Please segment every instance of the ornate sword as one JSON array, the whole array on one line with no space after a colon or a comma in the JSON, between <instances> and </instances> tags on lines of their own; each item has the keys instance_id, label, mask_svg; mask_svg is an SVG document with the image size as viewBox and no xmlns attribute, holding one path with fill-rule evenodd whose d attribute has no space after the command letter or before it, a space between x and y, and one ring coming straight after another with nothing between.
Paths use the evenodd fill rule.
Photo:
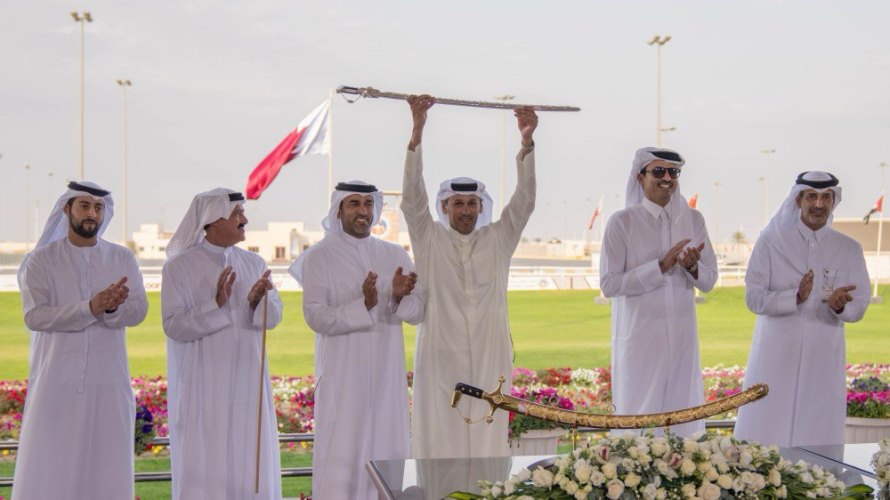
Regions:
<instances>
[{"instance_id":1,"label":"ornate sword","mask_svg":"<svg viewBox=\"0 0 890 500\"><path fill-rule=\"evenodd\" d=\"M490 393L463 383L456 384L452 397L451 406L456 408L463 394L488 402L492 410L485 420L490 424L493 420L493 415L497 408L575 427L579 426L594 427L606 429L640 429L676 425L701 419L720 414L765 397L768 393L768 386L764 384L757 384L744 391L729 397L698 406L669 412L639 415L599 415L561 409L539 404L501 393L505 378L501 375L497 388Z\"/></svg>"},{"instance_id":2,"label":"ornate sword","mask_svg":"<svg viewBox=\"0 0 890 500\"><path fill-rule=\"evenodd\" d=\"M436 103L440 104L470 107L492 108L499 109L515 109L521 107L530 107L537 111L570 111L575 112L580 111L580 107L568 106L515 104L503 102L499 102L477 101L436 97ZM350 103L363 98L383 98L405 100L409 97L409 94L382 91L369 87L360 87L340 86L337 90L337 94L346 94L359 96L351 100L347 99Z\"/></svg>"}]
</instances>

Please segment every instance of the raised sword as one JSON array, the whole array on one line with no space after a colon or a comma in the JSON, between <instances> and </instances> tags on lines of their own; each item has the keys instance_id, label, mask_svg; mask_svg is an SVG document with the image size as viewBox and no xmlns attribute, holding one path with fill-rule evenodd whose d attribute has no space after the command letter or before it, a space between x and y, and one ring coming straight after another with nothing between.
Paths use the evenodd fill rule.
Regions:
<instances>
[{"instance_id":1,"label":"raised sword","mask_svg":"<svg viewBox=\"0 0 890 500\"><path fill-rule=\"evenodd\" d=\"M536 111L563 111L576 112L581 110L581 108L573 106L517 104L511 103L467 100L459 99L436 97L436 104L452 105L470 107L490 108L499 109L516 109L522 107L530 107ZM407 100L410 94L381 91L371 87L361 87L341 86L337 88L337 94L351 95L358 96L353 99L346 98L351 103L363 98L384 98L402 100Z\"/></svg>"}]
</instances>

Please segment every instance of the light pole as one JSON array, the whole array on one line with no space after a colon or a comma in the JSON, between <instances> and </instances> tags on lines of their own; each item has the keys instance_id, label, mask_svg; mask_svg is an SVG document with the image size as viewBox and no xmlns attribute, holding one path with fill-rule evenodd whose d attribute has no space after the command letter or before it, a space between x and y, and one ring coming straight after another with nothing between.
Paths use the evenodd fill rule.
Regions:
<instances>
[{"instance_id":1,"label":"light pole","mask_svg":"<svg viewBox=\"0 0 890 500\"><path fill-rule=\"evenodd\" d=\"M769 220L770 213L769 208L769 176L771 172L771 157L778 150L774 149L764 149L759 152L763 153L766 157L764 176L762 177L764 184L764 219L763 226L765 227Z\"/></svg>"},{"instance_id":2,"label":"light pole","mask_svg":"<svg viewBox=\"0 0 890 500\"><path fill-rule=\"evenodd\" d=\"M657 34L647 43L650 45L655 45L657 50L657 87L656 120L656 146L661 146L661 134L662 132L661 117L661 47L671 40L671 35L662 36Z\"/></svg>"},{"instance_id":3,"label":"light pole","mask_svg":"<svg viewBox=\"0 0 890 500\"><path fill-rule=\"evenodd\" d=\"M499 187L498 206L495 213L499 214L503 210L504 204L505 180L506 146L506 122L507 112L505 109L502 113L502 130L500 158ZM516 98L512 95L505 94L500 96L495 96L494 99L505 103Z\"/></svg>"},{"instance_id":4,"label":"light pole","mask_svg":"<svg viewBox=\"0 0 890 500\"><path fill-rule=\"evenodd\" d=\"M28 252L30 244L30 210L31 212L30 203L29 176L30 176L30 165L27 163L24 164L24 184L25 206L25 251Z\"/></svg>"},{"instance_id":5,"label":"light pole","mask_svg":"<svg viewBox=\"0 0 890 500\"><path fill-rule=\"evenodd\" d=\"M94 21L90 12L84 11L82 14L76 11L72 11L71 16L74 21L80 24L80 117L80 144L79 167L79 175L78 179L82 181L84 178L84 23Z\"/></svg>"},{"instance_id":6,"label":"light pole","mask_svg":"<svg viewBox=\"0 0 890 500\"><path fill-rule=\"evenodd\" d=\"M122 212L123 232L123 245L129 247L127 219L127 123L126 100L126 92L128 87L132 86L131 80L125 79L117 79L116 82L122 91L122 192L123 208Z\"/></svg>"}]
</instances>

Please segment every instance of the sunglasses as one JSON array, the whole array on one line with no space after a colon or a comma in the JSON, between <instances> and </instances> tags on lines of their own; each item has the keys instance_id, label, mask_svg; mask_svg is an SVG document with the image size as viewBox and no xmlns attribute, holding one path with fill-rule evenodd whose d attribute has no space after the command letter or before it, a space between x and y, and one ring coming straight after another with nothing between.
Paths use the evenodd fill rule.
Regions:
<instances>
[{"instance_id":1,"label":"sunglasses","mask_svg":"<svg viewBox=\"0 0 890 500\"><path fill-rule=\"evenodd\" d=\"M664 167L658 166L648 170L643 170L642 172L643 174L647 173L651 174L654 178L660 179L664 177L667 172L671 179L675 179L679 177L682 169L675 167Z\"/></svg>"}]
</instances>

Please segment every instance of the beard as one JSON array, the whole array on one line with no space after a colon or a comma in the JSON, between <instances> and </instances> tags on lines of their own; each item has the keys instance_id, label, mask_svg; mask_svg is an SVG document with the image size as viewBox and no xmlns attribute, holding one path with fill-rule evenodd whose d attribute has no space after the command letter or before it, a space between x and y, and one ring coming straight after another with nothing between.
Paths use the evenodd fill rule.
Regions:
<instances>
[{"instance_id":1,"label":"beard","mask_svg":"<svg viewBox=\"0 0 890 500\"><path fill-rule=\"evenodd\" d=\"M95 237L101 227L101 222L91 219L85 219L77 223L69 214L69 224L71 229L79 236L89 239ZM85 222L90 222L94 223L94 227L91 229L87 229L83 226Z\"/></svg>"}]
</instances>

